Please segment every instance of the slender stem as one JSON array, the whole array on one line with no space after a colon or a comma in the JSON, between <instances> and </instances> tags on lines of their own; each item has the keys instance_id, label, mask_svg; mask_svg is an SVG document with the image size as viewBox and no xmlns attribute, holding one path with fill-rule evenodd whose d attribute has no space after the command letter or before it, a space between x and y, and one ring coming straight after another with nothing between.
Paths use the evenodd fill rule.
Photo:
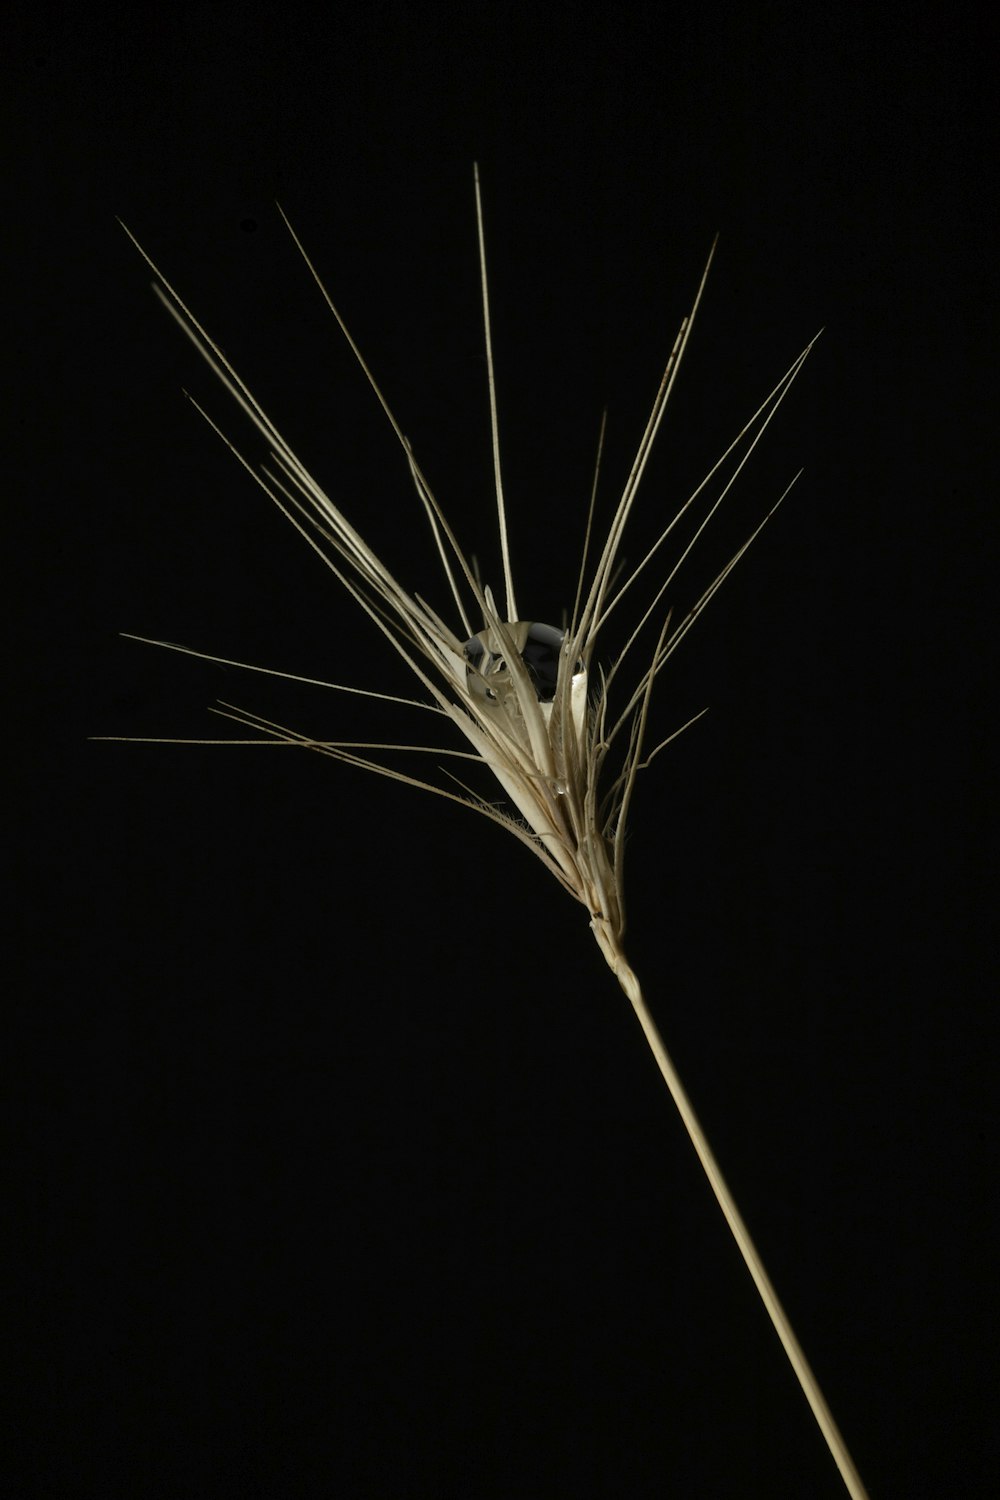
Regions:
<instances>
[{"instance_id":1,"label":"slender stem","mask_svg":"<svg viewBox=\"0 0 1000 1500\"><path fill-rule=\"evenodd\" d=\"M813 1372L798 1341L720 1169L658 1029L649 1012L638 981L616 941L594 924L596 937L626 996L631 1002L717 1200L747 1266L852 1500L869 1500L867 1492Z\"/></svg>"}]
</instances>

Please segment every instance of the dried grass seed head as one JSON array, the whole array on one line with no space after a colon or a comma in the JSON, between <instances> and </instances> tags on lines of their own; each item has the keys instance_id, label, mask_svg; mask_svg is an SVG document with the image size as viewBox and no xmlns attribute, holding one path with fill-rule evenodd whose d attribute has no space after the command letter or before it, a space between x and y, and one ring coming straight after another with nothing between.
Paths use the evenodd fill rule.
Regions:
<instances>
[{"instance_id":1,"label":"dried grass seed head","mask_svg":"<svg viewBox=\"0 0 1000 1500\"><path fill-rule=\"evenodd\" d=\"M710 254L690 312L680 326L631 468L591 572L587 573L603 432L603 420L574 607L566 629L518 619L501 471L482 211L477 171L475 191L493 446L495 496L505 597L503 610L464 553L381 390L286 215L284 221L321 294L344 334L401 445L442 566L462 634L457 633L421 596L405 590L295 454L223 353L128 230L155 275L155 292L269 446L269 458L256 470L195 401L198 410L406 662L430 698L420 705L451 720L471 748L471 756L487 766L523 822L508 816L461 781L458 791L404 773L361 752L390 748L426 751L435 747L319 741L225 704L221 711L275 742L298 745L415 785L472 808L516 834L587 909L598 941L612 965L625 925L624 879L625 825L638 774L686 724L645 754L650 700L656 678L687 632L777 505L678 624L665 612L653 652L615 715L608 696L644 627L662 606L663 596L768 426L813 345L806 347L625 580L620 582L621 542L690 336L715 248ZM684 515L718 477L721 489L657 588L608 671L595 664L597 643L611 616L647 570ZM462 755L449 747L437 747L441 756Z\"/></svg>"}]
</instances>

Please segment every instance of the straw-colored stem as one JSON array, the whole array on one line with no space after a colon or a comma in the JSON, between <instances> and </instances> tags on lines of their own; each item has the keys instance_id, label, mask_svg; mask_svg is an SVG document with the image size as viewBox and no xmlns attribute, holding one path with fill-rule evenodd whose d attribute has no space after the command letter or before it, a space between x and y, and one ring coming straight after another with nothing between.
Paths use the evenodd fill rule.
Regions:
<instances>
[{"instance_id":1,"label":"straw-colored stem","mask_svg":"<svg viewBox=\"0 0 1000 1500\"><path fill-rule=\"evenodd\" d=\"M738 1246L852 1500L869 1500L868 1494L830 1410L737 1207L657 1027L647 1007L637 978L605 924L598 919L592 923L597 941L631 1003L724 1216Z\"/></svg>"}]
</instances>

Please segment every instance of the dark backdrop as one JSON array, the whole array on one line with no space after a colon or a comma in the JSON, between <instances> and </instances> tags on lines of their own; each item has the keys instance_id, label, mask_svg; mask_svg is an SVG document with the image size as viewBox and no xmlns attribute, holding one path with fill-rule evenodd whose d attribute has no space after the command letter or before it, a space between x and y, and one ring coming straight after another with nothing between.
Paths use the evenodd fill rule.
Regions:
<instances>
[{"instance_id":1,"label":"dark backdrop","mask_svg":"<svg viewBox=\"0 0 1000 1500\"><path fill-rule=\"evenodd\" d=\"M982 55L986 39L959 9L829 10L807 23L792 6L707 14L661 8L218 5L161 8L21 6L10 52L6 239L24 254L7 285L11 648L8 742L16 754L10 1074L15 1245L12 1484L16 1496L731 1497L837 1497L843 1491L638 1031L576 908L516 842L450 805L299 752L88 743L87 735L225 735L205 706L226 699L327 739L423 737L418 713L275 682L120 640L121 629L319 678L407 693L405 669L179 394L186 386L259 458L261 447L147 291L148 272L113 220L122 216L208 323L312 469L410 586L447 608L402 456L273 208L281 201L322 270L465 542L498 580L472 187L474 158L484 179L502 443L523 614L556 623L572 596L600 412L610 408L601 513L623 481L662 367L716 231L721 242L689 355L635 514L633 561L816 329L825 330L792 396L673 592L685 609L802 466L801 482L661 679L653 732L660 737L707 704L712 712L657 759L637 797L629 854L629 953L874 1499L986 1495L997 1465L989 1371L996 1154L986 760L989 547L995 534Z\"/></svg>"}]
</instances>

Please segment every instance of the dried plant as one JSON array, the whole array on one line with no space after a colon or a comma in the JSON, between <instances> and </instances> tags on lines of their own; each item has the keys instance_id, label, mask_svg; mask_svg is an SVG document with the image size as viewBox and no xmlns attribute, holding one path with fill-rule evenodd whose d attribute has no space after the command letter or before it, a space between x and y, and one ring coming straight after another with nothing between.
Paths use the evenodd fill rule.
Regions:
<instances>
[{"instance_id":1,"label":"dried plant","mask_svg":"<svg viewBox=\"0 0 1000 1500\"><path fill-rule=\"evenodd\" d=\"M269 446L269 459L255 470L199 405L200 412L404 660L427 695L420 701L331 683L324 686L415 706L449 722L470 748L319 741L225 703L215 710L254 730L258 742L293 744L434 793L482 815L517 838L587 910L595 940L634 1010L706 1175L851 1496L861 1500L867 1493L737 1208L626 958L624 872L627 818L639 774L687 724L647 751L650 701L656 679L692 625L780 503L775 506L679 623L665 610L651 656L614 709L611 704L623 668L695 543L726 496L803 366L813 342L804 349L631 573L621 579L621 549L627 525L692 329L713 255L706 266L690 313L681 325L602 547L591 546L603 423L575 599L565 629L520 619L516 601L501 471L481 200L477 171L475 190L497 513L503 581L502 606L466 557L394 415L290 222L281 214L320 292L346 338L400 443L446 577L458 631L419 595L407 593L297 457L220 349L127 229L157 279L153 289ZM608 622L648 571L681 520L715 479L720 490L646 603L612 666L602 668L596 648ZM441 786L372 758L372 751L418 750L486 765L519 816L512 816L456 778ZM255 671L267 670L159 640L152 643Z\"/></svg>"}]
</instances>

